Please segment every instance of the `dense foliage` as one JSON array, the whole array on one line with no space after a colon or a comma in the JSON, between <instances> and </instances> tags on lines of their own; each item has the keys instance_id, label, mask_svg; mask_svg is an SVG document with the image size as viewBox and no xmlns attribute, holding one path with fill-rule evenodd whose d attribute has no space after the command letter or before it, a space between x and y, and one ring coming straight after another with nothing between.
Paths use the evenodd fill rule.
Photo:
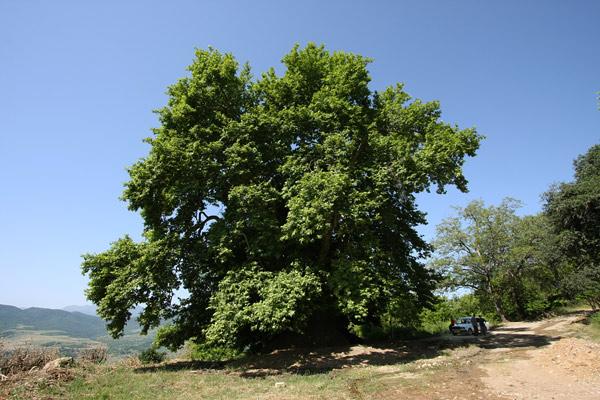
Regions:
<instances>
[{"instance_id":1,"label":"dense foliage","mask_svg":"<svg viewBox=\"0 0 600 400\"><path fill-rule=\"evenodd\" d=\"M482 316L490 323L496 322L496 315L488 310L486 310L486 306L481 304L479 297L473 294L465 294L461 296L450 298L441 297L437 299L435 306L429 309L425 309L421 312L419 320L421 324L420 329L430 334L434 334L444 332L448 332L451 320L466 316Z\"/></svg>"},{"instance_id":2,"label":"dense foliage","mask_svg":"<svg viewBox=\"0 0 600 400\"><path fill-rule=\"evenodd\" d=\"M240 67L232 55L199 50L187 76L169 88L169 104L158 112L161 124L148 141L151 147L149 155L132 166L123 196L130 209L141 212L145 225L143 242L136 243L126 235L103 253L84 255L83 271L91 277L87 294L116 337L121 334L135 304L146 305L138 320L146 330L167 318L172 323L158 335L160 344L176 347L191 337L200 342L239 347L262 343L284 333L302 332L317 321L332 321L344 331L353 323L379 322L394 304L405 304L417 309L432 303L436 277L418 261L430 249L414 229L426 219L416 206L414 194L435 187L440 194L450 184L465 192L467 182L461 170L465 157L475 155L480 138L473 129L461 130L441 120L439 103L412 100L398 84L379 93L369 89L368 58L344 52L331 52L312 44L303 49L296 47L283 58L285 73L279 77L272 68L254 81L248 66ZM176 292L186 294L180 299L173 298Z\"/></svg>"},{"instance_id":3,"label":"dense foliage","mask_svg":"<svg viewBox=\"0 0 600 400\"><path fill-rule=\"evenodd\" d=\"M498 206L485 206L482 201L474 201L464 208L459 208L457 216L448 219L438 226L438 236L435 244L437 256L432 263L445 278L440 287L448 289L470 288L481 304L503 319L519 319L537 317L542 313L571 300L586 300L595 310L600 307L600 145L595 145L574 161L575 177L573 182L554 185L544 196L544 212L538 215L521 217L517 216L518 202L507 198Z\"/></svg>"},{"instance_id":4,"label":"dense foliage","mask_svg":"<svg viewBox=\"0 0 600 400\"><path fill-rule=\"evenodd\" d=\"M544 215L520 217L515 213L520 204L514 199L506 199L498 206L485 206L482 201L473 201L464 208L459 208L457 216L446 219L438 227L438 235L435 244L437 256L432 263L445 277L443 287L452 289L469 288L478 299L484 310L493 312L502 319L520 319L534 317L556 305L561 298L560 283L563 265L562 258L556 247L557 238L552 232L549 224Z\"/></svg>"},{"instance_id":5,"label":"dense foliage","mask_svg":"<svg viewBox=\"0 0 600 400\"><path fill-rule=\"evenodd\" d=\"M143 364L154 364L159 363L165 360L166 356L165 352L158 351L155 347L151 347L142 351L138 356L139 361Z\"/></svg>"},{"instance_id":6,"label":"dense foliage","mask_svg":"<svg viewBox=\"0 0 600 400\"><path fill-rule=\"evenodd\" d=\"M574 163L575 171L575 178L573 182L556 185L545 194L546 201L545 212L559 238L559 245L561 250L570 263L570 269L564 280L564 286L572 295L585 300L596 309L600 308L600 145L595 145L589 149L587 153L577 158Z\"/></svg>"}]
</instances>

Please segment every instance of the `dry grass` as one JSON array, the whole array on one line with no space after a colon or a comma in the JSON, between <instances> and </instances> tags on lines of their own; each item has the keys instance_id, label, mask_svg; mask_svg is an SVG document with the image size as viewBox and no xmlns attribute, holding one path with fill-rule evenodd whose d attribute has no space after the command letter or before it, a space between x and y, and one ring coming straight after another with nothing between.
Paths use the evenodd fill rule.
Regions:
<instances>
[{"instance_id":1,"label":"dry grass","mask_svg":"<svg viewBox=\"0 0 600 400\"><path fill-rule=\"evenodd\" d=\"M107 347L103 346L96 346L94 347L86 348L79 351L77 357L77 361L85 363L89 363L98 364L103 362L107 360L108 356L108 352Z\"/></svg>"},{"instance_id":2,"label":"dry grass","mask_svg":"<svg viewBox=\"0 0 600 400\"><path fill-rule=\"evenodd\" d=\"M46 363L59 357L59 351L55 348L49 348L29 346L24 346L10 350L6 350L0 347L0 373L7 376L24 372L28 372L37 369L41 369Z\"/></svg>"},{"instance_id":3,"label":"dry grass","mask_svg":"<svg viewBox=\"0 0 600 400\"><path fill-rule=\"evenodd\" d=\"M586 331L587 336L591 339L597 342L600 342L600 311L597 311L589 317L587 322L588 324Z\"/></svg>"}]
</instances>

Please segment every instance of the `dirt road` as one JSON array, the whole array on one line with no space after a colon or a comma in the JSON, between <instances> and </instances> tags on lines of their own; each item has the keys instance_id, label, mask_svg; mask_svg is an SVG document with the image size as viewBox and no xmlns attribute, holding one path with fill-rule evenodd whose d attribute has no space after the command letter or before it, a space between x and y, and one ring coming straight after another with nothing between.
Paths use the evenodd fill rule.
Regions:
<instances>
[{"instance_id":1,"label":"dirt road","mask_svg":"<svg viewBox=\"0 0 600 400\"><path fill-rule=\"evenodd\" d=\"M558 317L538 322L508 323L494 330L485 338L462 337L451 339L466 345L450 351L449 362L444 362L442 357L437 357L443 365L438 368L433 367L428 375L414 376L415 384L404 386L382 395L382 398L435 399L555 399L600 400L600 344L575 337L581 321L585 316L582 312Z\"/></svg>"},{"instance_id":2,"label":"dirt road","mask_svg":"<svg viewBox=\"0 0 600 400\"><path fill-rule=\"evenodd\" d=\"M507 323L493 330L485 337L462 336L438 338L408 342L394 346L357 346L313 352L305 354L278 352L265 356L248 365L245 373L249 376L286 372L336 371L346 368L368 367L371 372L369 382L377 386L377 390L371 392L364 389L365 380L352 382L351 399L395 399L438 400L479 399L491 400L526 399L555 399L600 400L600 344L576 337L586 316L583 311L536 322Z\"/></svg>"},{"instance_id":3,"label":"dirt road","mask_svg":"<svg viewBox=\"0 0 600 400\"><path fill-rule=\"evenodd\" d=\"M582 314L575 314L570 316L553 318L553 319L535 323L509 323L493 332L490 342L492 346L482 358L483 362L480 367L486 373L481 379L488 391L512 399L574 399L583 400L600 399L600 345L573 336L575 330L572 326L582 319ZM507 339L518 346L502 345L501 338ZM499 346L493 347L499 342Z\"/></svg>"}]
</instances>

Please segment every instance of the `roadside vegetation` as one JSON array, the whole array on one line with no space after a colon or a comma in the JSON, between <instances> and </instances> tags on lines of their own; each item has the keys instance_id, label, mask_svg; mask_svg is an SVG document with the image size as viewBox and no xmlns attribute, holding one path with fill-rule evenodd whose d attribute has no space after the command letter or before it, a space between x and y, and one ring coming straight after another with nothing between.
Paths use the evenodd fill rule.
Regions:
<instances>
[{"instance_id":1,"label":"roadside vegetation","mask_svg":"<svg viewBox=\"0 0 600 400\"><path fill-rule=\"evenodd\" d=\"M158 370L146 373L140 373L128 366L116 365L111 367L103 366L92 367L77 372L70 382L44 388L35 388L41 398L52 397L63 399L163 399L237 399L276 398L284 393L286 398L320 398L343 399L353 392L351 386L360 383L360 391L366 394L373 393L380 387L378 381L373 379L376 375L372 369L366 368L307 375L287 374L254 379L243 378L237 373L229 373L222 371L203 372ZM31 387L24 386L13 390L10 399L31 399ZM282 381L286 386L275 386Z\"/></svg>"},{"instance_id":2,"label":"roadside vegetation","mask_svg":"<svg viewBox=\"0 0 600 400\"><path fill-rule=\"evenodd\" d=\"M590 316L586 322L587 325L584 331L587 337L588 337L595 341L600 342L600 312L595 312Z\"/></svg>"}]
</instances>

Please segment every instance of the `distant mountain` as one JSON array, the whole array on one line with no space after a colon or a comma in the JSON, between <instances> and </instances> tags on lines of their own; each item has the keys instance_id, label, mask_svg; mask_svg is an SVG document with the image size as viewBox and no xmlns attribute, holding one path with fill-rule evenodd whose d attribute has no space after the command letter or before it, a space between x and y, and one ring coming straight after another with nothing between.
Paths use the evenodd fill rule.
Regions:
<instances>
[{"instance_id":1,"label":"distant mountain","mask_svg":"<svg viewBox=\"0 0 600 400\"><path fill-rule=\"evenodd\" d=\"M71 305L62 308L62 310L72 312L79 312L85 314L94 316L98 316L96 310L96 305ZM140 306L138 306L130 310L132 317L131 315L132 320L136 318L142 312L144 308ZM129 324L131 325L133 321L130 321Z\"/></svg>"},{"instance_id":2,"label":"distant mountain","mask_svg":"<svg viewBox=\"0 0 600 400\"><path fill-rule=\"evenodd\" d=\"M97 316L96 311L96 306L92 305L71 305L63 308L62 309L62 310L70 312L78 312L89 315L96 316Z\"/></svg>"},{"instance_id":3,"label":"distant mountain","mask_svg":"<svg viewBox=\"0 0 600 400\"><path fill-rule=\"evenodd\" d=\"M20 329L26 329L38 331L58 331L67 336L82 338L95 338L106 334L105 322L96 316L89 315L78 312L70 312L66 311L33 307L22 310L14 306L0 305L0 332L9 330Z\"/></svg>"},{"instance_id":4,"label":"distant mountain","mask_svg":"<svg viewBox=\"0 0 600 400\"><path fill-rule=\"evenodd\" d=\"M135 319L130 320L125 330L124 336L118 339L112 339L106 330L106 322L98 317L77 311L73 311L39 308L35 307L23 309L8 305L0 305L0 340L6 348L16 347L26 345L58 347L62 354L75 355L81 349L91 346L102 345L107 346L109 353L116 356L136 353L148 348L151 344L155 334L153 329L145 336L140 336L140 327ZM80 306L75 306L67 309L91 311ZM139 315L140 309L131 311Z\"/></svg>"},{"instance_id":5,"label":"distant mountain","mask_svg":"<svg viewBox=\"0 0 600 400\"><path fill-rule=\"evenodd\" d=\"M78 338L86 338L93 339L107 335L106 322L95 315L90 315L84 312L41 308L35 307L23 309L8 305L0 305L0 338L4 332L13 330L50 331L60 331L63 335ZM132 318L127 325L126 332L131 333L139 331L139 326L136 320Z\"/></svg>"}]
</instances>

